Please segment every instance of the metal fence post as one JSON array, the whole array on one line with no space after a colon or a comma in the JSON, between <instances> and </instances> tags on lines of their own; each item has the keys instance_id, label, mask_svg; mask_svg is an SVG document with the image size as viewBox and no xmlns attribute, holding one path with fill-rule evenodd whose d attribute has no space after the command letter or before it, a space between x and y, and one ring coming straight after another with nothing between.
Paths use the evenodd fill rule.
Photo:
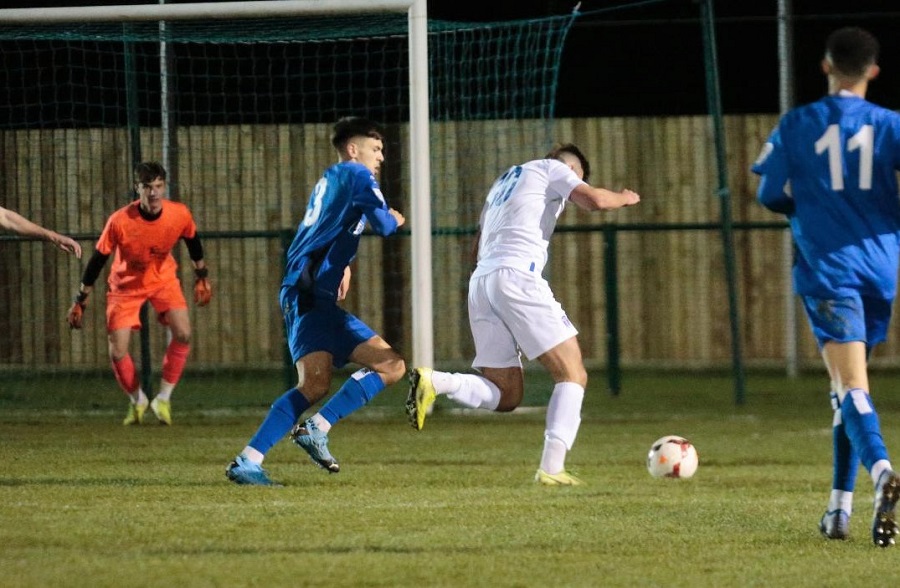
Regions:
<instances>
[{"instance_id":1,"label":"metal fence post","mask_svg":"<svg viewBox=\"0 0 900 588\"><path fill-rule=\"evenodd\" d=\"M617 279L617 228L615 224L608 223L603 225L602 231L604 243L604 265L606 304L607 373L609 392L616 397L620 392L621 385L618 296Z\"/></svg>"}]
</instances>

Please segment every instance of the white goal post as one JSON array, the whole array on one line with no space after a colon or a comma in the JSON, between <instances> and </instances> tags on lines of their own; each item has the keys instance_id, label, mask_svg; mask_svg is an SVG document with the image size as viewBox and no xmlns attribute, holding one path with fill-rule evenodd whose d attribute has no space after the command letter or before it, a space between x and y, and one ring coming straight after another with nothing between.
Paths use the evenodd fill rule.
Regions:
<instances>
[{"instance_id":1,"label":"white goal post","mask_svg":"<svg viewBox=\"0 0 900 588\"><path fill-rule=\"evenodd\" d=\"M155 4L128 6L84 6L55 8L0 9L0 24L45 24L67 22L94 22L165 21L209 19L266 18L282 16L329 15L368 13L408 13L409 43L410 155L410 209L412 292L412 364L419 366L430 366L434 363L431 220L428 62L427 45L428 30L426 0L266 0L253 2L192 3L175 5Z\"/></svg>"}]
</instances>

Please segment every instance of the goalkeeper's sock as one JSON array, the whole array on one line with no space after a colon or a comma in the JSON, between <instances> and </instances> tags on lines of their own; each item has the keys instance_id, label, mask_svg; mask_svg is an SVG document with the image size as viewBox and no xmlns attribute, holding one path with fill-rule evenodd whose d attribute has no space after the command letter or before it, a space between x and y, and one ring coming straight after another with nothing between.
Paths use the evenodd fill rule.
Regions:
<instances>
[{"instance_id":1,"label":"goalkeeper's sock","mask_svg":"<svg viewBox=\"0 0 900 588\"><path fill-rule=\"evenodd\" d=\"M866 391L858 388L848 391L841 403L841 416L847 436L867 471L872 474L873 467L878 462L885 462L889 459L880 429L880 422L870 397Z\"/></svg>"},{"instance_id":2,"label":"goalkeeper's sock","mask_svg":"<svg viewBox=\"0 0 900 588\"><path fill-rule=\"evenodd\" d=\"M831 400L834 411L833 420L833 483L832 487L834 492L848 492L852 494L858 469L859 458L854 450L846 431L842 418L842 414L837 392L831 392Z\"/></svg>"},{"instance_id":3,"label":"goalkeeper's sock","mask_svg":"<svg viewBox=\"0 0 900 588\"><path fill-rule=\"evenodd\" d=\"M140 384L132 358L129 353L118 360L114 359L111 361L114 374L117 381L123 391L129 395L133 395L139 388Z\"/></svg>"},{"instance_id":4,"label":"goalkeeper's sock","mask_svg":"<svg viewBox=\"0 0 900 588\"><path fill-rule=\"evenodd\" d=\"M291 388L276 400L272 405L267 415L248 445L264 455L279 441L288 433L306 409L310 408L310 403L300 392L297 388Z\"/></svg>"},{"instance_id":5,"label":"goalkeeper's sock","mask_svg":"<svg viewBox=\"0 0 900 588\"><path fill-rule=\"evenodd\" d=\"M138 387L138 389L128 395L129 398L132 404L137 405L141 405L146 406L149 401L142 388Z\"/></svg>"},{"instance_id":6,"label":"goalkeeper's sock","mask_svg":"<svg viewBox=\"0 0 900 588\"><path fill-rule=\"evenodd\" d=\"M160 388L155 398L161 401L169 401L175 386L175 384L167 381L163 379L160 384Z\"/></svg>"},{"instance_id":7,"label":"goalkeeper's sock","mask_svg":"<svg viewBox=\"0 0 900 588\"><path fill-rule=\"evenodd\" d=\"M162 379L166 382L170 382L173 386L178 383L183 372L190 350L190 344L179 341L173 338L169 343L163 359L162 368Z\"/></svg>"},{"instance_id":8,"label":"goalkeeper's sock","mask_svg":"<svg viewBox=\"0 0 900 588\"><path fill-rule=\"evenodd\" d=\"M384 382L376 372L364 368L354 372L351 376L322 408L318 413L333 426L340 420L359 409L385 388Z\"/></svg>"},{"instance_id":9,"label":"goalkeeper's sock","mask_svg":"<svg viewBox=\"0 0 900 588\"><path fill-rule=\"evenodd\" d=\"M450 398L456 402L471 408L480 408L494 411L499 404L501 395L499 388L492 382L482 376L471 374L453 374L459 383L457 389L446 394ZM433 378L436 390L438 387L437 378Z\"/></svg>"}]
</instances>

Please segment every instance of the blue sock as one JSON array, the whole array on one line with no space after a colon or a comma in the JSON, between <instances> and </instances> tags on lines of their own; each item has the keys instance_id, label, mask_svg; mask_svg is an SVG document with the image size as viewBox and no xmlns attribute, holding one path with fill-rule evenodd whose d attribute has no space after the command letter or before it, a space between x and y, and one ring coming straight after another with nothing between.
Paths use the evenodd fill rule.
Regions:
<instances>
[{"instance_id":1,"label":"blue sock","mask_svg":"<svg viewBox=\"0 0 900 588\"><path fill-rule=\"evenodd\" d=\"M276 400L272 405L267 415L248 445L264 454L287 434L303 413L310 405L309 401L295 388L291 388Z\"/></svg>"},{"instance_id":2,"label":"blue sock","mask_svg":"<svg viewBox=\"0 0 900 588\"><path fill-rule=\"evenodd\" d=\"M385 388L385 384L377 373L365 368L354 373L321 409L318 413L332 425L333 425L343 418L354 412L366 404L375 396Z\"/></svg>"},{"instance_id":3,"label":"blue sock","mask_svg":"<svg viewBox=\"0 0 900 588\"><path fill-rule=\"evenodd\" d=\"M856 388L848 391L841 405L841 415L845 431L853 448L858 455L867 471L871 471L872 466L879 460L888 460L888 454L881 434L879 420L870 396L862 389Z\"/></svg>"},{"instance_id":4,"label":"blue sock","mask_svg":"<svg viewBox=\"0 0 900 588\"><path fill-rule=\"evenodd\" d=\"M859 459L847 435L843 422L837 392L831 392L831 400L834 411L833 432L833 489L849 492L854 491Z\"/></svg>"}]
</instances>

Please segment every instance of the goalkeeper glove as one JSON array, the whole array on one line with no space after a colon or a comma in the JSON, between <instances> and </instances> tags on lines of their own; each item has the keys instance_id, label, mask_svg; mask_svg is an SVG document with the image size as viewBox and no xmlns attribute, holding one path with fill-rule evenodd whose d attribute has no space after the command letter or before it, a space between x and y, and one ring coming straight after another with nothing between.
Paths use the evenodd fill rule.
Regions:
<instances>
[{"instance_id":1,"label":"goalkeeper glove","mask_svg":"<svg viewBox=\"0 0 900 588\"><path fill-rule=\"evenodd\" d=\"M208 304L212 297L211 285L208 279L208 268L203 268L199 269L195 269L196 278L194 288L194 300L197 305L202 307Z\"/></svg>"},{"instance_id":2,"label":"goalkeeper glove","mask_svg":"<svg viewBox=\"0 0 900 588\"><path fill-rule=\"evenodd\" d=\"M79 292L75 297L72 305L67 314L67 321L71 329L81 329L83 324L83 314L86 307L86 302L88 294L84 292Z\"/></svg>"}]
</instances>

